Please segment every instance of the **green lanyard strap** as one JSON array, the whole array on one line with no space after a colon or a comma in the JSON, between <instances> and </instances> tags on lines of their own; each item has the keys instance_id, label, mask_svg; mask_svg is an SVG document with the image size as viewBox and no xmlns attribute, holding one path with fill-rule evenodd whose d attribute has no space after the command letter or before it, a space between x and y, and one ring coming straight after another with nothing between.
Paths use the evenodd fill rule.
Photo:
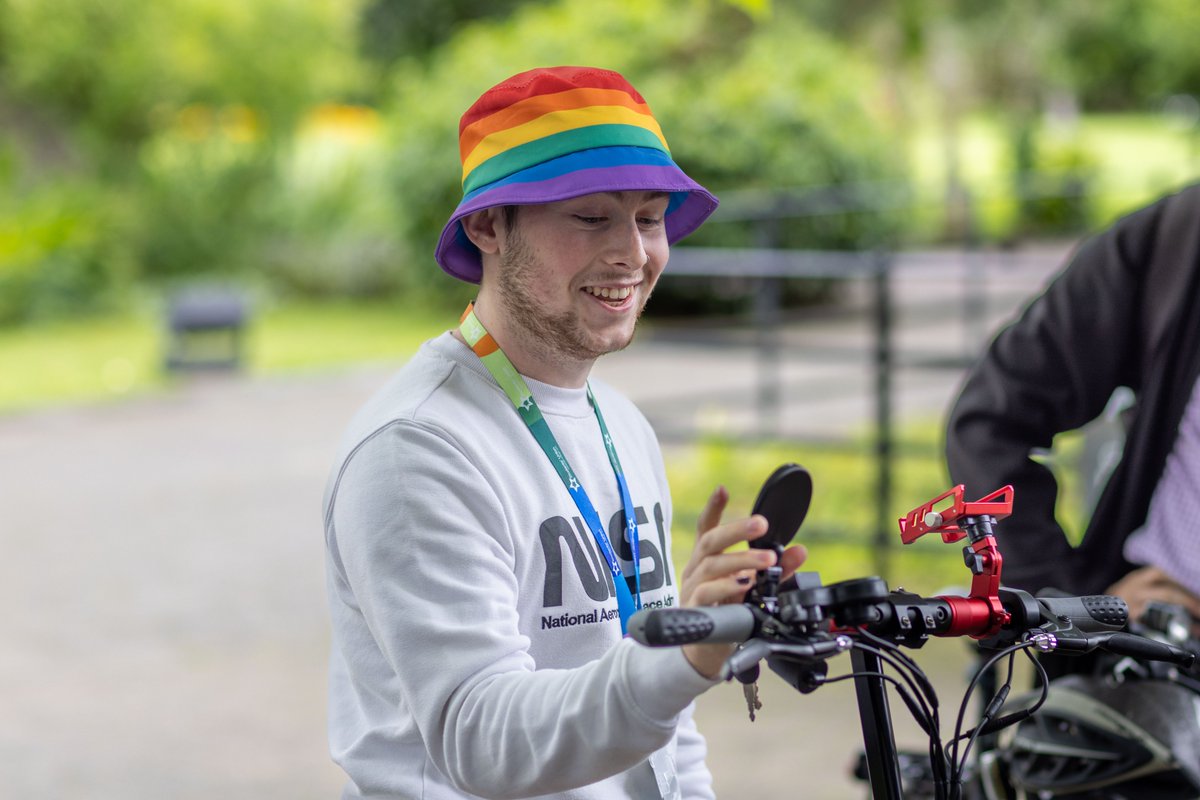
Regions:
<instances>
[{"instance_id":1,"label":"green lanyard strap","mask_svg":"<svg viewBox=\"0 0 1200 800\"><path fill-rule=\"evenodd\" d=\"M610 434L590 386L587 387L587 397L598 421L610 464L614 472L622 499L625 535L630 545L633 567L634 589L632 593L624 577L611 543L598 514L550 429L524 379L475 315L473 304L469 304L463 315L459 330L466 341L498 383L555 469L574 501L608 565L616 592L622 633L626 634L628 618L640 607L640 556L636 517L625 477Z\"/></svg>"}]
</instances>

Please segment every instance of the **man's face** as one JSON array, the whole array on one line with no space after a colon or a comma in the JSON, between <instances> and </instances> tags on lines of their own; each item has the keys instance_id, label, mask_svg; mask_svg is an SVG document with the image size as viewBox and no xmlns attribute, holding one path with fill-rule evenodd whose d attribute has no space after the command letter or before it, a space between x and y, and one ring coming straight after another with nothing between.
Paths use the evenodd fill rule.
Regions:
<instances>
[{"instance_id":1,"label":"man's face","mask_svg":"<svg viewBox=\"0 0 1200 800\"><path fill-rule=\"evenodd\" d=\"M520 207L501 247L497 278L498 300L529 350L543 350L544 356L579 363L593 361L601 355L624 348L631 342L639 316L670 254L663 220L669 199L665 193L615 192L594 194L560 202Z\"/></svg>"}]
</instances>

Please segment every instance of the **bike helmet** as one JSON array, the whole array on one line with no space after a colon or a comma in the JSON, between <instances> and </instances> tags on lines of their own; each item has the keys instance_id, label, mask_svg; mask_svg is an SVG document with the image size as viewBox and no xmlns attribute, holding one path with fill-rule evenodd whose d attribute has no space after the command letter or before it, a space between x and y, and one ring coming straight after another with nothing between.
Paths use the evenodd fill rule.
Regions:
<instances>
[{"instance_id":1,"label":"bike helmet","mask_svg":"<svg viewBox=\"0 0 1200 800\"><path fill-rule=\"evenodd\" d=\"M1053 682L1047 700L1038 712L1001 738L1000 751L1012 786L1033 796L1046 795L1085 798L1153 798L1157 800L1200 797L1200 695L1168 680L1138 680L1119 682L1098 676L1070 675ZM1022 699L1026 706L1033 703L1035 694Z\"/></svg>"}]
</instances>

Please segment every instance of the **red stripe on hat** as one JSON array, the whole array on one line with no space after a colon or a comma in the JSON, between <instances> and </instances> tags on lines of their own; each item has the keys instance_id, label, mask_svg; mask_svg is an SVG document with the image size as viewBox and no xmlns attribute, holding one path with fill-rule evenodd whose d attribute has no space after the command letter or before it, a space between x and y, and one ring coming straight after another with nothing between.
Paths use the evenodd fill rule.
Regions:
<instances>
[{"instance_id":1,"label":"red stripe on hat","mask_svg":"<svg viewBox=\"0 0 1200 800\"><path fill-rule=\"evenodd\" d=\"M465 112L460 121L460 134L476 122L529 97L567 91L580 88L615 89L627 92L637 103L645 103L644 98L619 74L613 71L586 67L555 67L535 69L518 74L487 91Z\"/></svg>"},{"instance_id":2,"label":"red stripe on hat","mask_svg":"<svg viewBox=\"0 0 1200 800\"><path fill-rule=\"evenodd\" d=\"M652 112L647 104L634 99L626 89L579 88L552 94L544 94L526 98L477 121L460 132L460 156L464 162L477 145L491 134L530 122L548 113L592 107L621 106L653 118Z\"/></svg>"}]
</instances>

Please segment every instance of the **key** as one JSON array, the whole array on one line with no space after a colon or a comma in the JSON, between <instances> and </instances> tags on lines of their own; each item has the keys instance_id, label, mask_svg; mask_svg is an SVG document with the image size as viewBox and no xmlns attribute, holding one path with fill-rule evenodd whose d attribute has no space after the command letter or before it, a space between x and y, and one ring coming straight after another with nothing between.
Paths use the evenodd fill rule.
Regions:
<instances>
[{"instance_id":1,"label":"key","mask_svg":"<svg viewBox=\"0 0 1200 800\"><path fill-rule=\"evenodd\" d=\"M743 690L748 709L750 721L754 722L756 718L756 711L762 708L762 704L760 700L756 681L743 683Z\"/></svg>"}]
</instances>

